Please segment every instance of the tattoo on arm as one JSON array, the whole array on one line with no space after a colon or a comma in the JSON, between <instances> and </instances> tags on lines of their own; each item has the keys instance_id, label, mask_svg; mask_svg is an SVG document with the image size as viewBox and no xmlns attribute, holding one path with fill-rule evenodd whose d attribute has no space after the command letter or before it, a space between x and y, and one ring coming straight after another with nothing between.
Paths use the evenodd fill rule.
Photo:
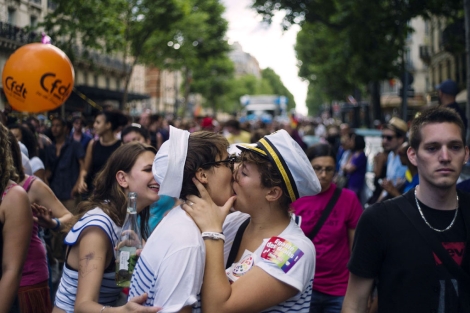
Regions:
<instances>
[{"instance_id":1,"label":"tattoo on arm","mask_svg":"<svg viewBox=\"0 0 470 313\"><path fill-rule=\"evenodd\" d=\"M89 252L84 258L80 259L79 264L79 273L81 277L85 277L86 276L97 268L97 265L90 262L93 260L98 261L102 259L101 257L95 257L95 253L93 252Z\"/></svg>"}]
</instances>

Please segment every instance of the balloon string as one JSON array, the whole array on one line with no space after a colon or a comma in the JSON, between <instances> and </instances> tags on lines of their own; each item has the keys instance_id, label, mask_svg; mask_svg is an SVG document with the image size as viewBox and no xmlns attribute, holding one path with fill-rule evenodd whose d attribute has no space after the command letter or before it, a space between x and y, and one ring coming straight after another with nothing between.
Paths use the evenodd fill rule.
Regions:
<instances>
[{"instance_id":1,"label":"balloon string","mask_svg":"<svg viewBox=\"0 0 470 313\"><path fill-rule=\"evenodd\" d=\"M100 111L104 109L99 105L89 98L84 94L79 91L75 88L73 88L73 91L80 97L89 104Z\"/></svg>"}]
</instances>

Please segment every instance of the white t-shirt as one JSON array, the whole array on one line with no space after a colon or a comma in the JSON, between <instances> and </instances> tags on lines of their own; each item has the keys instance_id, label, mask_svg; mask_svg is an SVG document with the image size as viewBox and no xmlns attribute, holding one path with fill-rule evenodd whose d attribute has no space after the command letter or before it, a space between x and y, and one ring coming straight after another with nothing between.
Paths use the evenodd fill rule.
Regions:
<instances>
[{"instance_id":1,"label":"white t-shirt","mask_svg":"<svg viewBox=\"0 0 470 313\"><path fill-rule=\"evenodd\" d=\"M177 312L186 306L191 306L197 302L203 280L205 260L205 245L198 228L191 218L178 206L170 211L162 220L149 237L137 263L132 278L130 287L129 298L148 293L148 298L145 305L162 307L161 313ZM200 312L200 305L193 307L193 312Z\"/></svg>"},{"instance_id":2,"label":"white t-shirt","mask_svg":"<svg viewBox=\"0 0 470 313\"><path fill-rule=\"evenodd\" d=\"M30 159L30 163L33 174L34 173L39 170L44 169L45 169L44 165L40 158L36 157L34 157Z\"/></svg>"},{"instance_id":3,"label":"white t-shirt","mask_svg":"<svg viewBox=\"0 0 470 313\"><path fill-rule=\"evenodd\" d=\"M253 252L246 250L239 261L226 270L227 277L235 284L237 279L250 270L253 266L257 266L273 277L299 290L298 294L284 302L268 309L262 312L309 312L315 266L315 249L311 240L306 237L301 229L292 220L286 229L278 236L264 239L262 244ZM237 232L240 226L250 215L239 212L236 212L228 215L224 223L223 231L226 237L226 241L224 247L224 258L226 263Z\"/></svg>"}]
</instances>

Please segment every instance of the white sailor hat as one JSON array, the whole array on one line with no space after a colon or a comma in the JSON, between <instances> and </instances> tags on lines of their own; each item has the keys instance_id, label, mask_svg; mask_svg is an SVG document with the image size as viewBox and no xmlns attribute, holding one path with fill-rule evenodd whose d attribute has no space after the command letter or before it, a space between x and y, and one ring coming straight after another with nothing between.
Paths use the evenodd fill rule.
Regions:
<instances>
[{"instance_id":1,"label":"white sailor hat","mask_svg":"<svg viewBox=\"0 0 470 313\"><path fill-rule=\"evenodd\" d=\"M243 150L251 151L270 160L275 166L282 178L292 203L297 199L305 196L309 196L317 194L321 191L321 186L311 164L302 148L292 138L285 130L280 130L262 138L255 144L239 144L238 147Z\"/></svg>"}]
</instances>

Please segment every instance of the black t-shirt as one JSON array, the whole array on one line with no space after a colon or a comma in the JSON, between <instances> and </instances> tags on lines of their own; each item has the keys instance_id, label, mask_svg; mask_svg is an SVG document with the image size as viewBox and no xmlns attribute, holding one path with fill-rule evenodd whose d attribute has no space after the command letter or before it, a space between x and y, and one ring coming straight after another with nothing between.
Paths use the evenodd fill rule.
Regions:
<instances>
[{"instance_id":1,"label":"black t-shirt","mask_svg":"<svg viewBox=\"0 0 470 313\"><path fill-rule=\"evenodd\" d=\"M360 219L356 230L352 255L348 267L351 273L361 277L378 279L379 312L402 313L429 312L452 313L460 313L458 295L461 290L459 283L434 254L420 234L397 205L397 198L382 203L378 203L365 210ZM462 211L469 209L462 203L470 203L470 194L459 194L459 209L456 221L451 229L442 233L430 230L430 234L445 247L451 256L469 272L468 262L463 262L464 254L468 260L468 253L465 244L468 225L465 224ZM419 203L424 215L429 224L438 229L445 229L452 221L455 211L445 211L433 209ZM412 189L404 196L410 203L409 209L417 210L413 216L421 223L425 223L419 214Z\"/></svg>"}]
</instances>

